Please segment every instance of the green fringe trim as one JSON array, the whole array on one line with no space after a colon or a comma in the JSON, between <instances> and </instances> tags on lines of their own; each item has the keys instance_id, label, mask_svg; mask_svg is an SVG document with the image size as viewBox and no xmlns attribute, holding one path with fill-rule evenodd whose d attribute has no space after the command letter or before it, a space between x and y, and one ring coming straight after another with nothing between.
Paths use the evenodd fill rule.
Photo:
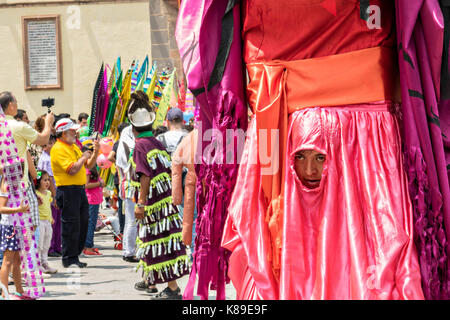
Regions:
<instances>
[{"instance_id":1,"label":"green fringe trim","mask_svg":"<svg viewBox=\"0 0 450 320\"><path fill-rule=\"evenodd\" d=\"M189 260L188 256L187 255L183 255L176 258L175 259L160 263L151 265L147 265L145 261L141 260L138 265L138 268L144 267L145 271L151 272L149 271L158 271L164 268L172 266L180 261L184 261Z\"/></svg>"},{"instance_id":2,"label":"green fringe trim","mask_svg":"<svg viewBox=\"0 0 450 320\"><path fill-rule=\"evenodd\" d=\"M177 232L170 235L170 236L152 241L146 242L145 243L138 237L136 241L137 248L136 253L136 257L142 260L145 257L150 257L154 258L160 256L170 255L174 252L179 251L185 248L184 244L182 242L181 232Z\"/></svg>"},{"instance_id":3,"label":"green fringe trim","mask_svg":"<svg viewBox=\"0 0 450 320\"><path fill-rule=\"evenodd\" d=\"M182 228L182 220L179 214L175 213L156 222L150 224L141 222L139 224L139 238L144 238L148 233L155 236L165 231L168 231L174 227L178 228Z\"/></svg>"},{"instance_id":4,"label":"green fringe trim","mask_svg":"<svg viewBox=\"0 0 450 320\"><path fill-rule=\"evenodd\" d=\"M157 155L161 155L165 157L166 159L170 161L171 160L170 155L166 152L168 151L157 149L153 149L147 153L147 159L155 158Z\"/></svg>"},{"instance_id":5,"label":"green fringe trim","mask_svg":"<svg viewBox=\"0 0 450 320\"><path fill-rule=\"evenodd\" d=\"M148 162L153 169L156 169L156 164L155 159L158 158L166 167L166 168L171 166L171 158L167 151L158 149L154 149L150 151L149 151L146 156ZM136 168L136 163L134 162L133 157L129 157L129 162L134 169Z\"/></svg>"},{"instance_id":6,"label":"green fringe trim","mask_svg":"<svg viewBox=\"0 0 450 320\"><path fill-rule=\"evenodd\" d=\"M156 158L158 158L163 165L167 168L171 168L171 158L169 154L164 150L157 149L153 149L147 153L147 160L151 168L154 170L157 168Z\"/></svg>"},{"instance_id":7,"label":"green fringe trim","mask_svg":"<svg viewBox=\"0 0 450 320\"><path fill-rule=\"evenodd\" d=\"M172 204L172 196L169 196L151 205L147 206L145 206L145 211L148 216L149 216L157 212L159 212L164 208L171 204Z\"/></svg>"},{"instance_id":8,"label":"green fringe trim","mask_svg":"<svg viewBox=\"0 0 450 320\"><path fill-rule=\"evenodd\" d=\"M130 180L132 181L129 181L129 185L136 188L140 188L141 184L140 186L140 182L134 181Z\"/></svg>"},{"instance_id":9,"label":"green fringe trim","mask_svg":"<svg viewBox=\"0 0 450 320\"><path fill-rule=\"evenodd\" d=\"M157 183L160 182L160 183L167 182L171 181L171 176L166 172L164 172L156 176L152 179L150 183L152 188L155 188Z\"/></svg>"},{"instance_id":10,"label":"green fringe trim","mask_svg":"<svg viewBox=\"0 0 450 320\"><path fill-rule=\"evenodd\" d=\"M175 220L180 221L181 221L181 219L178 213L176 214L174 214L164 219L164 220L167 219L171 222ZM160 222L156 222L154 223L153 223L147 226L147 227L152 228L157 224Z\"/></svg>"},{"instance_id":11,"label":"green fringe trim","mask_svg":"<svg viewBox=\"0 0 450 320\"><path fill-rule=\"evenodd\" d=\"M156 279L154 273L156 272L159 279L165 282L171 278L175 275L178 276L182 274L183 270L187 270L190 266L189 256L183 255L174 259L164 262L156 264L151 265L147 265L145 261L141 260L136 268L136 272L142 268L143 275L148 279L149 283L154 283Z\"/></svg>"},{"instance_id":12,"label":"green fringe trim","mask_svg":"<svg viewBox=\"0 0 450 320\"><path fill-rule=\"evenodd\" d=\"M160 195L166 192L170 192L172 187L171 182L171 177L169 173L165 172L162 173L156 176L150 181L149 194L148 198L152 198L153 195L156 194Z\"/></svg>"},{"instance_id":13,"label":"green fringe trim","mask_svg":"<svg viewBox=\"0 0 450 320\"><path fill-rule=\"evenodd\" d=\"M136 238L136 244L138 248L144 248L148 246L157 245L164 243L166 243L166 244L171 240L181 240L182 238L182 234L181 232L177 232L172 234L167 237L144 243L143 241L138 238Z\"/></svg>"},{"instance_id":14,"label":"green fringe trim","mask_svg":"<svg viewBox=\"0 0 450 320\"><path fill-rule=\"evenodd\" d=\"M135 181L130 181L126 180L124 185L125 195L126 198L133 198L137 189L138 191L140 188L140 183Z\"/></svg>"}]
</instances>

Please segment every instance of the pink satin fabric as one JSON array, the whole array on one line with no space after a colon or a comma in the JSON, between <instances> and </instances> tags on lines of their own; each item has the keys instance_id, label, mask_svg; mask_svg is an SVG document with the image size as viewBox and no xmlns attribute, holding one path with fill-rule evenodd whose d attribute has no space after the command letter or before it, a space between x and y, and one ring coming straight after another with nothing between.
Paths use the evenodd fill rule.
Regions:
<instances>
[{"instance_id":1,"label":"pink satin fabric","mask_svg":"<svg viewBox=\"0 0 450 320\"><path fill-rule=\"evenodd\" d=\"M349 108L312 108L293 113L290 120L286 162L286 188L280 292L280 299L423 299L419 266L413 240L412 209L408 194L406 178L402 164L399 129L396 120L388 110L389 104L362 106L361 111L355 111L356 106ZM294 169L295 153L302 149L315 149L327 155L320 187L314 189L308 189L302 185ZM384 107L385 111L375 111Z\"/></svg>"},{"instance_id":2,"label":"pink satin fabric","mask_svg":"<svg viewBox=\"0 0 450 320\"><path fill-rule=\"evenodd\" d=\"M237 182L246 192L235 190L229 209L229 214L225 227L222 245L233 251L230 261L229 275L237 291L237 299L423 299L417 254L413 243L412 212L401 156L399 129L395 118L388 110L390 103L375 104L328 108L309 108L298 111L290 115L286 163L286 169L281 268L279 284L274 278L269 261L263 253L269 250L269 233L264 218L260 188L259 167L253 159L257 154L254 121L244 152ZM294 169L294 154L300 149L315 149L327 155L320 187L316 189L308 189L302 185Z\"/></svg>"},{"instance_id":3,"label":"pink satin fabric","mask_svg":"<svg viewBox=\"0 0 450 320\"><path fill-rule=\"evenodd\" d=\"M237 293L236 299L240 300L265 299L273 300L278 299L278 285L272 271L272 266L268 256L271 250L270 234L268 224L265 220L266 210L261 184L261 168L257 161L258 149L255 117L249 125L248 134L241 160L236 184L240 188L235 188L228 208L228 215L225 223L221 245L232 252L229 261L229 276Z\"/></svg>"}]
</instances>

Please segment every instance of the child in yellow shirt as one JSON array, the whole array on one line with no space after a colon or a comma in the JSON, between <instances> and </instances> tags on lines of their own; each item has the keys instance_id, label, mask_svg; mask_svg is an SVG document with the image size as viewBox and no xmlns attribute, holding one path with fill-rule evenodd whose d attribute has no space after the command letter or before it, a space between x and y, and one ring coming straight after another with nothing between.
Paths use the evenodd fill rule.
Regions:
<instances>
[{"instance_id":1,"label":"child in yellow shirt","mask_svg":"<svg viewBox=\"0 0 450 320\"><path fill-rule=\"evenodd\" d=\"M40 234L38 248L42 263L41 268L43 272L49 274L53 274L57 272L57 270L49 266L48 261L48 252L51 244L52 234L52 225L54 222L52 217L51 204L53 200L51 195L51 191L49 190L51 181L49 175L46 171L40 170L37 172L36 187L36 194L42 199L42 203L39 206L39 212L40 222L39 226Z\"/></svg>"}]
</instances>

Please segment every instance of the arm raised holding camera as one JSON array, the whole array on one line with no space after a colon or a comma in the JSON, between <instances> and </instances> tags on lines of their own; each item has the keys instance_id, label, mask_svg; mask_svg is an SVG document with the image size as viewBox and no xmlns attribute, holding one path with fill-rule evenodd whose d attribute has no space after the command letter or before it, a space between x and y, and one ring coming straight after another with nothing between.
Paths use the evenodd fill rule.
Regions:
<instances>
[{"instance_id":1,"label":"arm raised holding camera","mask_svg":"<svg viewBox=\"0 0 450 320\"><path fill-rule=\"evenodd\" d=\"M94 140L94 147L88 160L86 165L87 169L92 169L96 164L96 163L100 148L98 134L96 140Z\"/></svg>"},{"instance_id":2,"label":"arm raised holding camera","mask_svg":"<svg viewBox=\"0 0 450 320\"><path fill-rule=\"evenodd\" d=\"M41 145L39 146L45 145L48 143L50 135L52 131L54 119L54 114L51 112L46 115L45 120L45 126L42 132L38 134L36 139L32 143L36 145Z\"/></svg>"}]
</instances>

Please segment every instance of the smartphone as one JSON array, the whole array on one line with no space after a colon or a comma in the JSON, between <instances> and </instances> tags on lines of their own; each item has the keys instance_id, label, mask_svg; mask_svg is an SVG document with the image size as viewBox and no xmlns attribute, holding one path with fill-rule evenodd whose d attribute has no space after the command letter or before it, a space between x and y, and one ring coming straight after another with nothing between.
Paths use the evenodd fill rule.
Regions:
<instances>
[{"instance_id":1,"label":"smartphone","mask_svg":"<svg viewBox=\"0 0 450 320\"><path fill-rule=\"evenodd\" d=\"M42 107L44 107L48 108L48 113L51 113L51 107L54 106L54 98L50 98L50 97L47 99L43 99L42 102Z\"/></svg>"},{"instance_id":2,"label":"smartphone","mask_svg":"<svg viewBox=\"0 0 450 320\"><path fill-rule=\"evenodd\" d=\"M53 98L49 98L47 99L43 99L42 102L42 107L50 108L55 105L54 104L55 99Z\"/></svg>"}]
</instances>

